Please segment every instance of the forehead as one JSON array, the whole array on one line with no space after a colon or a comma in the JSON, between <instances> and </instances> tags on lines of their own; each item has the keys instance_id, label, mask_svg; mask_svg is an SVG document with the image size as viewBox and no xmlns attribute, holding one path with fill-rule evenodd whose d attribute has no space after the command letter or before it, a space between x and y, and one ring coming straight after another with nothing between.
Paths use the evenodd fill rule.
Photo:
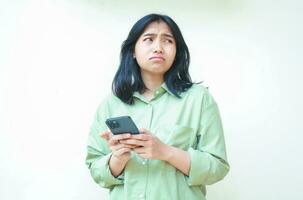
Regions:
<instances>
[{"instance_id":1,"label":"forehead","mask_svg":"<svg viewBox=\"0 0 303 200\"><path fill-rule=\"evenodd\" d=\"M150 23L144 30L141 36L144 36L146 34L154 34L159 35L157 34L165 35L167 34L173 36L172 32L170 28L165 22L161 21L157 21Z\"/></svg>"}]
</instances>

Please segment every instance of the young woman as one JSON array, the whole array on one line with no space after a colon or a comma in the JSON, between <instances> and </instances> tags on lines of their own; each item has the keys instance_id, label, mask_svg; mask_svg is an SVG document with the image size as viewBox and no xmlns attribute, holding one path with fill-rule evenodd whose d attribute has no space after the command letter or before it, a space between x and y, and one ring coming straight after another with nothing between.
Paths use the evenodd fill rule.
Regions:
<instances>
[{"instance_id":1,"label":"young woman","mask_svg":"<svg viewBox=\"0 0 303 200\"><path fill-rule=\"evenodd\" d=\"M98 107L89 135L86 163L95 182L101 186L110 189L110 200L133 200L138 199L161 200L204 200L206 192L205 186L223 179L230 169L227 160L222 125L217 104L206 88L192 82L188 71L190 56L187 46L177 25L171 18L165 15L149 14L134 24L127 38L122 45L120 66L114 78L112 87L113 93L107 96ZM108 131L105 122L107 118L116 117L125 115L131 116L137 126L141 128L138 135L125 134L115 135Z\"/></svg>"}]
</instances>

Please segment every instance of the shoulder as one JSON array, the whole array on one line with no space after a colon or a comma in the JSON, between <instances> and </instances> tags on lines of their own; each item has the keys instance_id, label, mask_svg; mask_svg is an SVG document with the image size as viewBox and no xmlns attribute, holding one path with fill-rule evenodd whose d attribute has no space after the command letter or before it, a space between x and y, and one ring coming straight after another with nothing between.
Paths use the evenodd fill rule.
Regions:
<instances>
[{"instance_id":1,"label":"shoulder","mask_svg":"<svg viewBox=\"0 0 303 200\"><path fill-rule=\"evenodd\" d=\"M204 86L200 83L193 83L192 87L190 87L188 91L195 94L203 94L208 92L208 88L205 86Z\"/></svg>"},{"instance_id":2,"label":"shoulder","mask_svg":"<svg viewBox=\"0 0 303 200\"><path fill-rule=\"evenodd\" d=\"M98 106L98 110L100 111L103 110L107 110L111 107L113 107L117 106L117 105L122 103L122 101L111 92L112 93L107 93L101 100Z\"/></svg>"},{"instance_id":3,"label":"shoulder","mask_svg":"<svg viewBox=\"0 0 303 200\"><path fill-rule=\"evenodd\" d=\"M201 85L203 84L194 83L191 88L190 88L186 91L184 95L187 96L189 97L187 98L192 98L196 101L198 101L204 105L202 106L206 106L206 107L213 104L216 104L216 102L214 98L210 92L208 88L208 87Z\"/></svg>"},{"instance_id":4,"label":"shoulder","mask_svg":"<svg viewBox=\"0 0 303 200\"><path fill-rule=\"evenodd\" d=\"M111 92L111 93L106 94L102 101L102 102L106 102L108 104L112 104L119 103L123 102L116 96Z\"/></svg>"}]
</instances>

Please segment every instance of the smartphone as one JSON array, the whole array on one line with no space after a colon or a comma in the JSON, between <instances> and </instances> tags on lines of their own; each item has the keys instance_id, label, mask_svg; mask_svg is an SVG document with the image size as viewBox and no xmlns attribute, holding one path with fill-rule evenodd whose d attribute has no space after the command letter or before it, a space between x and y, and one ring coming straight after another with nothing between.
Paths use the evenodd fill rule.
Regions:
<instances>
[{"instance_id":1,"label":"smartphone","mask_svg":"<svg viewBox=\"0 0 303 200\"><path fill-rule=\"evenodd\" d=\"M107 118L105 122L108 127L114 135L126 133L135 134L139 134L139 131L133 120L132 120L130 116L119 116L121 117Z\"/></svg>"}]
</instances>

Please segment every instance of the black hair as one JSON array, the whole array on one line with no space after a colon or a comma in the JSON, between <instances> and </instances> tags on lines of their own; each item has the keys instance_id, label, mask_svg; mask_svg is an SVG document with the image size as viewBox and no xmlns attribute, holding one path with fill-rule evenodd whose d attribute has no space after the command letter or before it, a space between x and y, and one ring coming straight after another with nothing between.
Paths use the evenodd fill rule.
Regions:
<instances>
[{"instance_id":1,"label":"black hair","mask_svg":"<svg viewBox=\"0 0 303 200\"><path fill-rule=\"evenodd\" d=\"M120 64L112 83L112 88L113 92L119 99L128 104L133 104L133 93L136 92L143 93L146 88L142 79L139 66L137 62L133 57L136 42L143 32L148 25L153 22L158 21L162 21L167 24L170 28L175 39L176 45L176 53L174 61L172 65L168 71L164 75L164 80L168 88L176 97L181 98L180 94L185 91L193 85L191 78L188 71L190 60L190 56L188 48L185 42L180 30L178 26L170 17L166 15L156 14L150 14L145 16L136 22L131 29L126 40L122 44L120 55Z\"/></svg>"}]
</instances>

